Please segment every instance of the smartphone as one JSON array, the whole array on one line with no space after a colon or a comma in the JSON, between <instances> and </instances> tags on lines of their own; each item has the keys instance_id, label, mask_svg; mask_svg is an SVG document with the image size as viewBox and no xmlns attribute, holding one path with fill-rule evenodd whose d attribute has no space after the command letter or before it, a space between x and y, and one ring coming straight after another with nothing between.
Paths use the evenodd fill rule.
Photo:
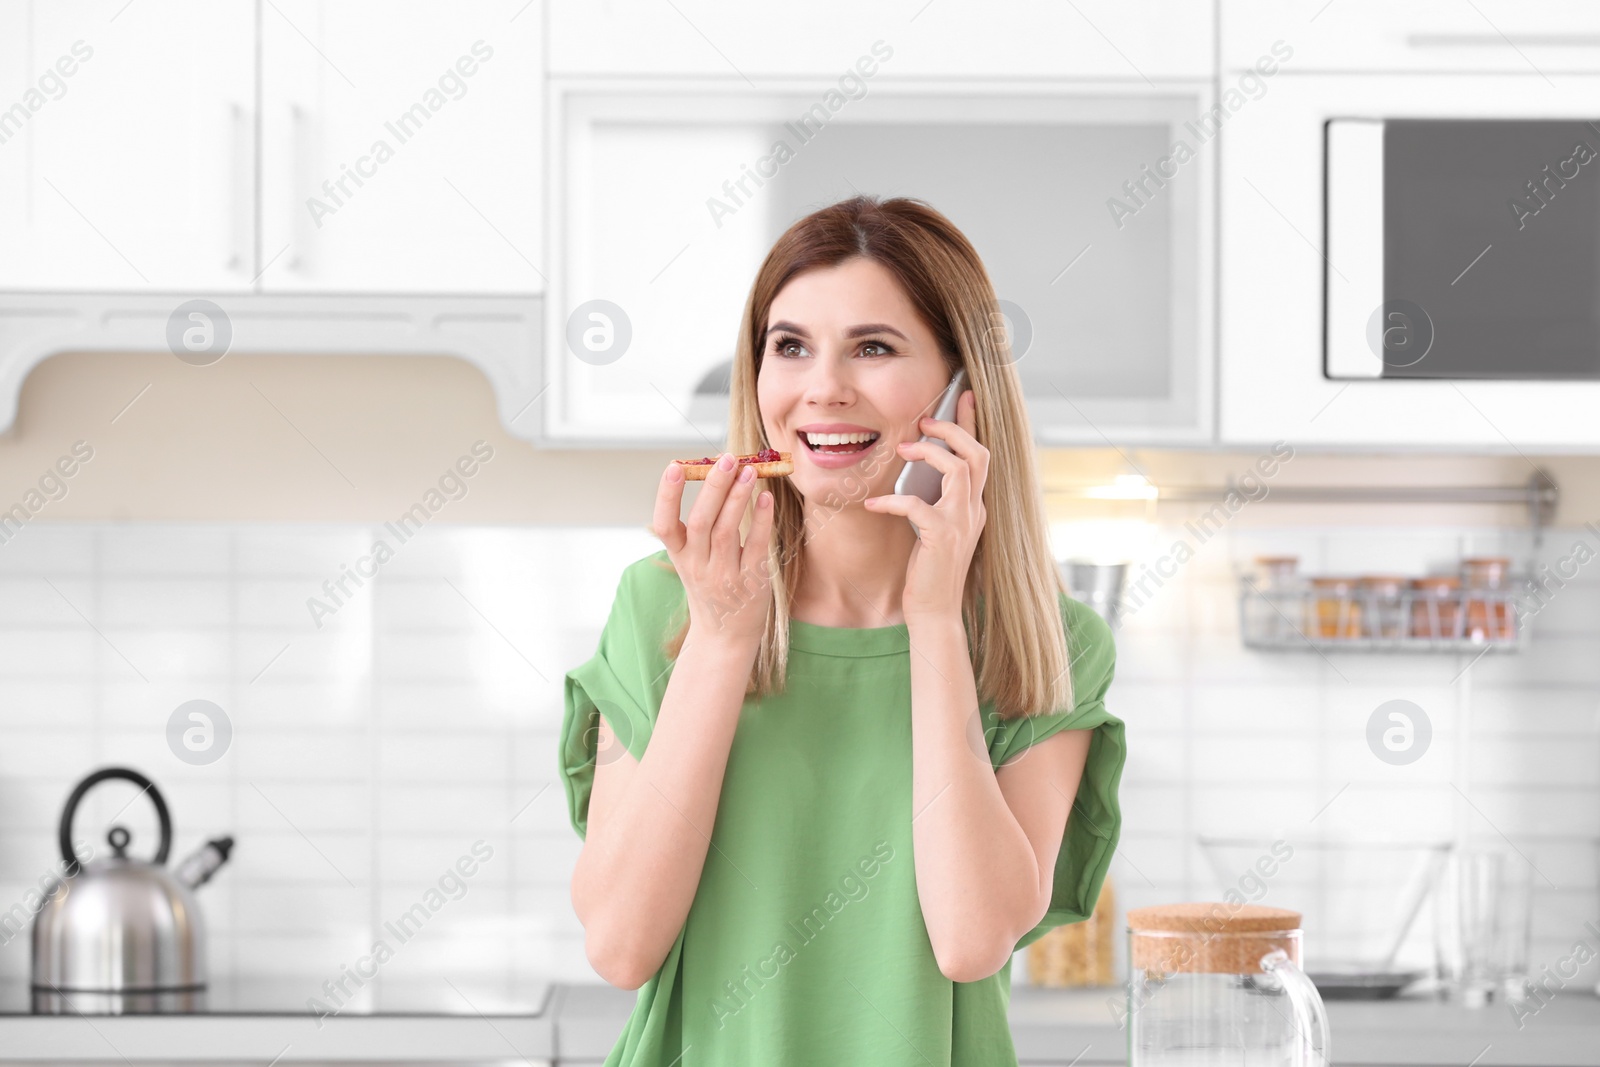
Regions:
<instances>
[{"instance_id":1,"label":"smartphone","mask_svg":"<svg viewBox=\"0 0 1600 1067\"><path fill-rule=\"evenodd\" d=\"M894 493L915 495L930 504L936 504L942 493L942 473L924 460L908 461L895 482ZM932 417L942 421L954 421L959 398L965 386L965 368L957 371L938 401ZM942 439L923 434L920 441L934 443L949 450L948 446Z\"/></svg>"}]
</instances>

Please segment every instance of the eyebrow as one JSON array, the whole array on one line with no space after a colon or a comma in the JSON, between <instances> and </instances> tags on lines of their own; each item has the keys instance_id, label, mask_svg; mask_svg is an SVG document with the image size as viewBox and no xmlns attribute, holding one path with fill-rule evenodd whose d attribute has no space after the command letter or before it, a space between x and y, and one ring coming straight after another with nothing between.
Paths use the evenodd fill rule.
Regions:
<instances>
[{"instance_id":1,"label":"eyebrow","mask_svg":"<svg viewBox=\"0 0 1600 1067\"><path fill-rule=\"evenodd\" d=\"M909 343L909 338L899 330L887 324L879 323L869 323L851 327L845 331L846 338L857 338L876 333L887 333L896 336ZM773 331L786 331L805 339L810 339L809 333L803 328L791 322L781 320L771 324L763 335L763 344Z\"/></svg>"}]
</instances>

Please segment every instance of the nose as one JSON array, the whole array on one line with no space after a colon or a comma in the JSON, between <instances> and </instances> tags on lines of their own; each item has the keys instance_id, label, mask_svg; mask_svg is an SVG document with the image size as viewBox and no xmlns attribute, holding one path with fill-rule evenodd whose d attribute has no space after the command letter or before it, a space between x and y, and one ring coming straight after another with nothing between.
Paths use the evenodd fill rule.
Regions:
<instances>
[{"instance_id":1,"label":"nose","mask_svg":"<svg viewBox=\"0 0 1600 1067\"><path fill-rule=\"evenodd\" d=\"M828 355L816 357L807 373L802 397L806 404L822 407L835 406L852 402L854 398L854 390L852 369L847 359Z\"/></svg>"}]
</instances>

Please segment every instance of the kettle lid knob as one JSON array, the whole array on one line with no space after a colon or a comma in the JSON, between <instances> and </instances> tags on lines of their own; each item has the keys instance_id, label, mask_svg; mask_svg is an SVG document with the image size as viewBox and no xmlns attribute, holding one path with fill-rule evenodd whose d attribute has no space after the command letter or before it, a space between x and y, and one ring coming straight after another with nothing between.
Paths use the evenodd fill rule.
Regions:
<instances>
[{"instance_id":1,"label":"kettle lid knob","mask_svg":"<svg viewBox=\"0 0 1600 1067\"><path fill-rule=\"evenodd\" d=\"M115 860L126 860L126 850L131 838L130 832L120 825L111 827L107 835L107 841L113 850Z\"/></svg>"}]
</instances>

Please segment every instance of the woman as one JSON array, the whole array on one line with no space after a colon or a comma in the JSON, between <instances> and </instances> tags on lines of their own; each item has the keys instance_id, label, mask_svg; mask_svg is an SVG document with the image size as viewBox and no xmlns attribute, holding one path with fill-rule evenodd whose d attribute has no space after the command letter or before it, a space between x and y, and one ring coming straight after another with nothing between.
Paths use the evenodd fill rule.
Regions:
<instances>
[{"instance_id":1,"label":"woman","mask_svg":"<svg viewBox=\"0 0 1600 1067\"><path fill-rule=\"evenodd\" d=\"M653 529L666 548L625 568L596 656L566 676L561 771L582 848L571 887L590 962L603 979L640 995L607 1067L972 1066L1016 1064L1007 1021L1011 955L1053 927L1088 917L1121 831L1116 791L1125 756L1123 724L1104 710L1114 657L1109 626L1064 593L1049 548L1029 423L990 281L973 247L947 219L918 200L856 197L800 219L779 239L760 268L745 308L733 372L729 447L735 455L770 447L794 453L794 471L759 493L723 456L681 522L682 470L670 463L660 481ZM903 462L922 459L943 474L937 506L892 491ZM967 379L954 422L924 419L960 368ZM853 450L810 435L832 431L870 438Z\"/></svg>"}]
</instances>

